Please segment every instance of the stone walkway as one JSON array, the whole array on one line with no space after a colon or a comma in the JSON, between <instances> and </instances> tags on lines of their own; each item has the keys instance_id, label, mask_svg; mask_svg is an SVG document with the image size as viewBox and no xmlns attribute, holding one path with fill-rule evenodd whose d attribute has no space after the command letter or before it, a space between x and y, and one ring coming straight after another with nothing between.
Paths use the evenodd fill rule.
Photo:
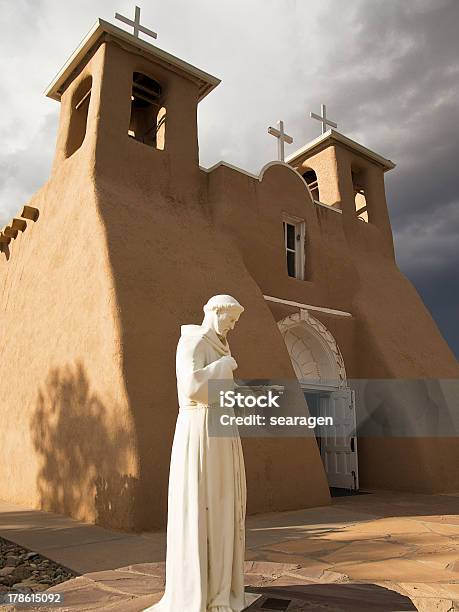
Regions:
<instances>
[{"instance_id":1,"label":"stone walkway","mask_svg":"<svg viewBox=\"0 0 459 612\"><path fill-rule=\"evenodd\" d=\"M320 610L331 612L367 610L412 610L444 612L459 611L459 494L434 496L383 492L376 492L366 495L335 498L331 506L297 511L250 516L247 521L246 586L254 601L249 610L285 610L289 612ZM165 536L158 533L131 535L77 522L62 516L16 507L0 502L0 535L65 565L83 575L44 591L64 593L64 606L16 607L9 605L0 606L2 612L17 610L66 611L107 610L115 612L139 612L159 599L164 585Z\"/></svg>"}]
</instances>

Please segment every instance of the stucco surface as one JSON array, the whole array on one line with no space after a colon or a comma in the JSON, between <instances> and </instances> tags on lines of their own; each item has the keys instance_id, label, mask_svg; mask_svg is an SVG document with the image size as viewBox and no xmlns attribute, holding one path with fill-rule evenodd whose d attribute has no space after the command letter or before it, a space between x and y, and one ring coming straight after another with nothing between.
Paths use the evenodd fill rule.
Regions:
<instances>
[{"instance_id":1,"label":"stucco surface","mask_svg":"<svg viewBox=\"0 0 459 612\"><path fill-rule=\"evenodd\" d=\"M107 522L115 526L132 525L133 519L129 499L131 482L137 479L137 442L122 372L122 348L114 282L105 241L105 232L97 207L94 189L89 176L74 159L29 202L40 210L40 219L12 244L10 261L1 260L2 306L0 378L1 396L0 491L3 498L32 506L71 514L77 518Z\"/></svg>"}]
</instances>

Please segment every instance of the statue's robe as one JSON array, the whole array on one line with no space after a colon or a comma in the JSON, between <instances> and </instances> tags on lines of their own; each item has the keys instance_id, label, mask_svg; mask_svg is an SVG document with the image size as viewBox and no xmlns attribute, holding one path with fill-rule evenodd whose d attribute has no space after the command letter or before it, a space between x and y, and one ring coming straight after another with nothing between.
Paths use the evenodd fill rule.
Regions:
<instances>
[{"instance_id":1,"label":"statue's robe","mask_svg":"<svg viewBox=\"0 0 459 612\"><path fill-rule=\"evenodd\" d=\"M221 357L231 354L228 343L222 343L213 329L207 330L198 325L183 325L176 355L176 367L179 410L172 448L169 479L166 570L166 587L162 600L144 611L165 612L239 612L245 608L244 585L245 516L246 510L246 480L241 441L236 427L232 427L224 438L209 435L209 425L218 407L209 405L208 381L223 380L233 386L233 373L229 362Z\"/></svg>"}]
</instances>

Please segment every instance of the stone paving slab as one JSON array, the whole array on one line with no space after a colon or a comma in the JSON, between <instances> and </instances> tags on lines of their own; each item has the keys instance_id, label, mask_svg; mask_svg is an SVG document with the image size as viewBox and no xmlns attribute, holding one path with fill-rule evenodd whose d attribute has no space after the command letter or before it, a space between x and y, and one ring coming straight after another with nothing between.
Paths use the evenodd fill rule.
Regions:
<instances>
[{"instance_id":1,"label":"stone paving slab","mask_svg":"<svg viewBox=\"0 0 459 612\"><path fill-rule=\"evenodd\" d=\"M268 599L290 601L288 612L303 610L320 609L352 612L362 610L368 610L368 602L371 601L371 610L416 610L409 597L387 588L375 585L342 583L316 583L310 580L303 573L296 573L302 569L293 564L259 563L254 565L249 562L246 566L246 581L247 595L255 601L246 609L251 611L267 609L262 607ZM154 579L153 575L122 571L123 572L99 572L69 581L61 588L53 587L46 592L60 592L64 594L65 605L58 608L60 612L104 610L140 612L160 599L164 581L148 583L146 578ZM57 608L51 606L34 607L30 606L16 609L50 612ZM157 568L158 564L151 564L150 574L164 574L164 568ZM120 574L118 585L114 574ZM132 574L131 578L125 575Z\"/></svg>"},{"instance_id":2,"label":"stone paving slab","mask_svg":"<svg viewBox=\"0 0 459 612\"><path fill-rule=\"evenodd\" d=\"M25 547L35 551L81 574L97 570L115 569L121 565L133 563L160 561L164 558L166 547L165 534L158 532L135 534L112 530L86 523L58 514L25 508L0 500L0 535Z\"/></svg>"},{"instance_id":3,"label":"stone paving slab","mask_svg":"<svg viewBox=\"0 0 459 612\"><path fill-rule=\"evenodd\" d=\"M289 612L305 610L349 611L363 609L400 610L418 609L422 612L451 612L459 609L459 497L455 495L422 495L379 492L363 496L335 498L331 506L288 512L250 516L247 521L246 584L254 596L260 597L249 610L260 610L267 597L290 600ZM164 585L165 534L125 534L88 525L49 513L34 518L37 512L0 504L0 535L13 540L13 533L21 538L20 543L61 562L73 569L81 568L84 575L51 588L45 592L65 592L65 607L49 607L49 612L81 612L87 610L112 610L116 612L139 612L160 599ZM47 611L44 607L0 607L1 611L26 610ZM76 535L79 531L84 536L81 545Z\"/></svg>"}]
</instances>

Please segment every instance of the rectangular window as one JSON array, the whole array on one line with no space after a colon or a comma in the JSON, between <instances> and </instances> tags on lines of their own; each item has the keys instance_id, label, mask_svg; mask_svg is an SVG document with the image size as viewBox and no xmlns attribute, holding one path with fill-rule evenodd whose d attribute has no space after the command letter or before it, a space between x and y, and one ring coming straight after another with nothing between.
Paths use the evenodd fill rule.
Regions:
<instances>
[{"instance_id":1,"label":"rectangular window","mask_svg":"<svg viewBox=\"0 0 459 612\"><path fill-rule=\"evenodd\" d=\"M286 256L286 263L288 276L304 280L304 247L305 225L303 220L284 215L283 227L284 235L284 241Z\"/></svg>"}]
</instances>

